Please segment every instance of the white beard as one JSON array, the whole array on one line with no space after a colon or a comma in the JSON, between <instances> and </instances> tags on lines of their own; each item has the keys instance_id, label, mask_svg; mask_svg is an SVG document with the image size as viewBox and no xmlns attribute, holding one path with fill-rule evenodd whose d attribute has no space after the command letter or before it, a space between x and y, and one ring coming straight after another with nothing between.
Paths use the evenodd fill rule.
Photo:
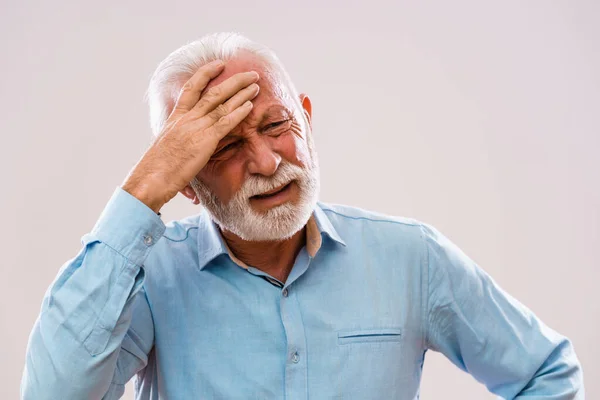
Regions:
<instances>
[{"instance_id":1,"label":"white beard","mask_svg":"<svg viewBox=\"0 0 600 400\"><path fill-rule=\"evenodd\" d=\"M281 241L289 238L302 229L310 218L316 206L320 187L319 170L316 153L309 133L307 142L311 159L311 165L303 168L286 161L282 160L276 172L270 177L259 175L253 175L248 178L240 189L227 204L223 204L204 183L195 178L190 184L196 193L201 203L206 209L212 219L221 229L229 231L246 241ZM253 210L250 204L250 197L270 191L291 182L294 179L299 189L299 198L297 204L288 202L272 208L263 213L259 213Z\"/></svg>"}]
</instances>

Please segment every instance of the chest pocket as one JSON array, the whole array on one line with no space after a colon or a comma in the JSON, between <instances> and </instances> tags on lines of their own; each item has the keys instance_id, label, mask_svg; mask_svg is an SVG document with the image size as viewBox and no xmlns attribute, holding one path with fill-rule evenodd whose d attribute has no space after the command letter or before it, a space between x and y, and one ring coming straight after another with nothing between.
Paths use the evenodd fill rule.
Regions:
<instances>
[{"instance_id":1,"label":"chest pocket","mask_svg":"<svg viewBox=\"0 0 600 400\"><path fill-rule=\"evenodd\" d=\"M348 330L338 331L337 335L338 345L345 345L355 343L366 343L389 342L400 342L402 337L402 332L400 328L374 328L370 329Z\"/></svg>"},{"instance_id":2,"label":"chest pocket","mask_svg":"<svg viewBox=\"0 0 600 400\"><path fill-rule=\"evenodd\" d=\"M411 391L415 384L419 366L415 364L411 353L413 347L405 343L410 336L404 327L379 327L371 325L362 325L365 328L337 330L332 336L337 343L334 351L328 353L331 373L327 374L333 391L332 398L339 393L343 393L343 399L358 399L377 397L400 398Z\"/></svg>"}]
</instances>

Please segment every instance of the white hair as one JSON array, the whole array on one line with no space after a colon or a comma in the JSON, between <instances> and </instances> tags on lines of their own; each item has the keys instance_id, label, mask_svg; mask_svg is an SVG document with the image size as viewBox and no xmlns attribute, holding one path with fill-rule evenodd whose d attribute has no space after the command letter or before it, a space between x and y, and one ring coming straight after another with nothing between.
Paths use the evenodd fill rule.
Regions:
<instances>
[{"instance_id":1,"label":"white hair","mask_svg":"<svg viewBox=\"0 0 600 400\"><path fill-rule=\"evenodd\" d=\"M145 96L149 106L151 128L154 135L159 135L179 94L180 89L184 82L196 72L201 66L217 59L228 60L234 57L241 51L247 51L261 58L265 63L289 90L291 95L297 106L300 106L296 89L280 61L272 50L265 46L252 41L238 33L230 32L223 32L206 35L175 50L160 63L152 76Z\"/></svg>"}]
</instances>

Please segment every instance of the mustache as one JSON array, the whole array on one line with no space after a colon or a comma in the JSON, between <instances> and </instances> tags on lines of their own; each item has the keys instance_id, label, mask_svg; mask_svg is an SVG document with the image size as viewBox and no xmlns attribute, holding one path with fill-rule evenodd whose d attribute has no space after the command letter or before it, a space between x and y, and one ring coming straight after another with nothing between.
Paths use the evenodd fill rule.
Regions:
<instances>
[{"instance_id":1,"label":"mustache","mask_svg":"<svg viewBox=\"0 0 600 400\"><path fill-rule=\"evenodd\" d=\"M274 175L270 177L266 177L259 175L255 175L248 177L239 191L238 195L244 199L248 199L253 196L261 194L289 184L292 180L300 180L303 176L303 169L288 162L286 162L279 165Z\"/></svg>"}]
</instances>

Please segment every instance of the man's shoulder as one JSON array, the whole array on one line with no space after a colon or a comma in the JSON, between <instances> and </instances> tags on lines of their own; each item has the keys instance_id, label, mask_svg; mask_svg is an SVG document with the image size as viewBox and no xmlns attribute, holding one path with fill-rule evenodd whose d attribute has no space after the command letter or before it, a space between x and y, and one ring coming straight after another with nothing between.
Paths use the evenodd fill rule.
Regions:
<instances>
[{"instance_id":1,"label":"man's shoulder","mask_svg":"<svg viewBox=\"0 0 600 400\"><path fill-rule=\"evenodd\" d=\"M423 223L416 219L408 217L388 214L380 212L369 210L359 207L341 204L319 202L318 206L324 213L327 218L343 237L345 231L353 231L360 234L364 237L365 233L381 240L392 239L420 239L422 235L422 229Z\"/></svg>"},{"instance_id":2,"label":"man's shoulder","mask_svg":"<svg viewBox=\"0 0 600 400\"><path fill-rule=\"evenodd\" d=\"M360 207L342 204L319 202L318 205L330 219L333 218L348 220L360 220L375 223L386 223L403 225L413 227L420 227L421 223L420 221L413 218L393 215L365 209Z\"/></svg>"},{"instance_id":3,"label":"man's shoulder","mask_svg":"<svg viewBox=\"0 0 600 400\"><path fill-rule=\"evenodd\" d=\"M147 276L146 282L169 279L176 277L176 271L179 271L196 266L198 262L199 238L205 237L202 230L207 229L203 214L204 213L201 213L183 218L171 220L165 223L165 230L161 239L157 242L145 261Z\"/></svg>"}]
</instances>

